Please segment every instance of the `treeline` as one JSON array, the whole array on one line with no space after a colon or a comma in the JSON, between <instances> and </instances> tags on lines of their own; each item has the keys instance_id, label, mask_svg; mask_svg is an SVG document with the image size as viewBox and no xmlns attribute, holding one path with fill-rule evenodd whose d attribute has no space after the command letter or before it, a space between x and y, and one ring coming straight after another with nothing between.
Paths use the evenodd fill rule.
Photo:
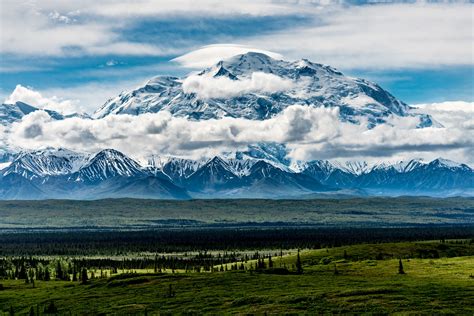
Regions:
<instances>
[{"instance_id":1,"label":"treeline","mask_svg":"<svg viewBox=\"0 0 474 316\"><path fill-rule=\"evenodd\" d=\"M250 254L229 253L225 252L214 254L204 252L191 256L184 255L183 257L158 255L152 257L115 259L111 258L65 258L61 257L49 259L42 257L10 257L0 258L0 279L14 279L23 280L27 283L34 283L35 280L48 281L52 280L75 281L85 282L89 279L102 278L107 278L114 274L121 273L136 273L138 269L142 274L144 269L154 273L171 272L178 270L182 272L213 272L233 270L246 270L250 269L259 270L273 267L272 255L257 252ZM256 260L255 265L246 266L249 260ZM274 256L283 256L283 250L278 253L274 252Z\"/></svg>"},{"instance_id":2,"label":"treeline","mask_svg":"<svg viewBox=\"0 0 474 316\"><path fill-rule=\"evenodd\" d=\"M429 227L395 228L286 228L218 229L170 229L120 232L116 231L29 232L25 233L0 233L0 256L17 256L56 255L66 256L123 255L142 252L161 253L196 251L227 250L227 251L268 249L327 248L353 244L429 240L474 238L474 226L446 227L427 226Z\"/></svg>"}]
</instances>

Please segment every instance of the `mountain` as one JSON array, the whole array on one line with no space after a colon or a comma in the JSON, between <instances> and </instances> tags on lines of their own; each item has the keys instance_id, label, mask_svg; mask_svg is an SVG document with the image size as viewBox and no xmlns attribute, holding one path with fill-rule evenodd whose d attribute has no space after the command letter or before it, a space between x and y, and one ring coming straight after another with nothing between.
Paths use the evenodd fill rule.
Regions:
<instances>
[{"instance_id":1,"label":"mountain","mask_svg":"<svg viewBox=\"0 0 474 316\"><path fill-rule=\"evenodd\" d=\"M137 177L145 175L145 174L141 167L137 162L118 151L111 149L105 149L92 156L77 172L73 173L70 177L73 181L89 183L99 182L114 177Z\"/></svg>"},{"instance_id":2,"label":"mountain","mask_svg":"<svg viewBox=\"0 0 474 316\"><path fill-rule=\"evenodd\" d=\"M331 191L335 189L321 184L319 181L301 173L288 172L277 167L265 161L261 160L254 164L250 170L249 175L245 177L245 181L247 184L246 195L252 197L264 196L269 197L288 197L298 195L302 195L306 193Z\"/></svg>"},{"instance_id":3,"label":"mountain","mask_svg":"<svg viewBox=\"0 0 474 316\"><path fill-rule=\"evenodd\" d=\"M160 171L151 173L132 159L120 152L112 149L103 150L93 155L80 154L64 149L49 149L20 153L10 165L0 171L0 199L42 199L46 198L79 199L113 198L124 197L172 199L185 199L190 198L185 189L175 184Z\"/></svg>"},{"instance_id":4,"label":"mountain","mask_svg":"<svg viewBox=\"0 0 474 316\"><path fill-rule=\"evenodd\" d=\"M86 161L87 155L71 151L63 148L58 149L48 148L43 150L27 151L19 153L14 160L8 167L1 171L3 175L13 174L18 174L29 180L37 178L42 178L50 176L66 175L77 171L82 164Z\"/></svg>"},{"instance_id":5,"label":"mountain","mask_svg":"<svg viewBox=\"0 0 474 316\"><path fill-rule=\"evenodd\" d=\"M161 173L166 176L174 182L180 185L182 185L185 180L205 163L207 161L204 159L196 160L173 157L162 157L157 155L148 157L147 163L149 172L156 174Z\"/></svg>"},{"instance_id":6,"label":"mountain","mask_svg":"<svg viewBox=\"0 0 474 316\"><path fill-rule=\"evenodd\" d=\"M94 154L79 153L63 149L45 148L47 149L19 153L14 160L0 171L0 199L41 199L48 198L89 199L127 197L168 199L205 198L281 198L321 196L376 195L384 196L407 195L451 196L457 195L474 196L474 171L469 166L440 158L429 162L415 160L392 163L382 163L371 166L367 163L355 161L347 162L319 160L289 164L279 156L279 150L274 151L278 157L269 157L272 150L268 149L263 159L250 156L250 151L227 153L207 160L203 159L195 160L171 157L151 156L144 165L116 150L106 149Z\"/></svg>"},{"instance_id":7,"label":"mountain","mask_svg":"<svg viewBox=\"0 0 474 316\"><path fill-rule=\"evenodd\" d=\"M21 120L24 116L36 111L40 110L40 109L25 103L19 101L12 104L0 104L0 125L6 126ZM64 119L63 115L55 111L44 109L44 111L48 113L53 119L59 120Z\"/></svg>"},{"instance_id":8,"label":"mountain","mask_svg":"<svg viewBox=\"0 0 474 316\"><path fill-rule=\"evenodd\" d=\"M271 198L289 196L301 195L306 193L328 191L332 189L323 185L318 181L306 175L281 169L266 160L226 158L217 156L211 159L192 174L184 181L184 186L199 197L209 196L214 197L253 198Z\"/></svg>"},{"instance_id":9,"label":"mountain","mask_svg":"<svg viewBox=\"0 0 474 316\"><path fill-rule=\"evenodd\" d=\"M439 124L427 115L411 114L409 106L396 98L376 84L366 80L348 77L333 68L304 59L292 62L274 59L262 53L249 52L219 62L213 66L198 73L182 78L167 76L158 76L151 79L143 86L131 91L122 93L118 96L109 100L93 114L93 118L101 118L113 114L124 114L139 115L143 113L155 113L161 111L169 111L174 116L184 117L195 120L202 120L226 117L233 117L254 120L263 120L272 117L291 105L306 105L314 107L339 107L341 120L358 123L367 118L369 127L384 123L390 115L401 116L418 116L420 128ZM226 97L217 95L204 98L197 93L184 88L185 83L197 77L205 82L224 78L229 81L243 83L252 80L254 75L263 73L274 77L289 83L287 88L280 91L259 91L245 90L240 93Z\"/></svg>"},{"instance_id":10,"label":"mountain","mask_svg":"<svg viewBox=\"0 0 474 316\"><path fill-rule=\"evenodd\" d=\"M12 173L7 175L0 175L0 199L8 200L25 199L29 200L44 199L48 197L43 190L33 183L20 175Z\"/></svg>"},{"instance_id":11,"label":"mountain","mask_svg":"<svg viewBox=\"0 0 474 316\"><path fill-rule=\"evenodd\" d=\"M374 170L360 178L358 185L363 186L367 189L371 189L382 194L392 191L396 194L399 190L407 194L421 194L442 196L463 194L461 192L468 192L474 190L474 172L470 167L464 164L459 164L449 160L439 158L427 163L423 163L419 161L412 161L407 164L408 168L393 174L392 176L379 179L373 178L378 172Z\"/></svg>"},{"instance_id":12,"label":"mountain","mask_svg":"<svg viewBox=\"0 0 474 316\"><path fill-rule=\"evenodd\" d=\"M240 178L233 172L233 168L224 160L220 157L214 157L198 169L185 180L185 185L189 190L197 192L215 192L234 188L241 183Z\"/></svg>"},{"instance_id":13,"label":"mountain","mask_svg":"<svg viewBox=\"0 0 474 316\"><path fill-rule=\"evenodd\" d=\"M371 164L364 161L292 161L288 156L289 150L286 145L273 142L255 143L242 150L221 153L217 156L194 159L156 155L136 160L114 149L105 149L93 154L50 148L32 151L13 151L6 147L9 143L5 141L0 146L0 199L52 198L90 199L112 197L140 197L169 199L230 197L237 198L281 198L323 195L327 196L370 195L430 195L435 196L474 195L474 172L469 166L442 159L426 162L419 160ZM340 120L354 124L366 124L370 128L386 123L390 116L416 117L419 128L441 126L428 115L414 114L410 107L376 84L366 80L349 77L331 67L306 60L291 61L277 60L260 53L250 52L221 61L210 67L181 78L170 76L156 76L144 85L109 100L90 117L82 114L63 115L57 112L45 110L53 119L60 120L72 117L98 119L117 114L137 115L167 111L174 116L195 120L205 120L229 117L251 120L267 120L293 105L339 109ZM0 124L5 127L6 134L11 132L11 125L39 108L20 102L0 105Z\"/></svg>"},{"instance_id":14,"label":"mountain","mask_svg":"<svg viewBox=\"0 0 474 316\"><path fill-rule=\"evenodd\" d=\"M474 191L474 170L465 164L461 164L448 160L439 158L428 163L418 159L393 163L383 163L370 167L364 163L356 163L352 162L343 164L339 162L315 161L305 163L300 166L301 172L319 180L322 184L347 189L361 189L372 195L420 195L439 196L462 195L472 195Z\"/></svg>"}]
</instances>

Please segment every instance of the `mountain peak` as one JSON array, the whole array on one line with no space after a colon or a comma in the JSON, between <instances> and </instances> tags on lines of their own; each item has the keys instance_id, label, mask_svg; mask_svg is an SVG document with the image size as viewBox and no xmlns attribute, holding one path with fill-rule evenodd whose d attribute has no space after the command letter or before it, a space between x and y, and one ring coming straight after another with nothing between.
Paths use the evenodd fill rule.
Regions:
<instances>
[{"instance_id":1,"label":"mountain peak","mask_svg":"<svg viewBox=\"0 0 474 316\"><path fill-rule=\"evenodd\" d=\"M156 113L162 111L170 112L174 116L196 120L219 119L225 117L241 118L255 120L265 120L277 115L292 105L298 104L312 107L339 108L341 121L359 124L366 121L369 128L385 123L392 115L401 116L417 116L420 121L420 127L432 126L435 122L427 115L411 113L408 105L399 100L376 84L366 80L348 77L330 66L314 63L306 59L295 61L278 60L260 52L248 52L219 61L213 66L180 79L169 76L158 76L151 79L143 86L109 100L94 114L94 118L102 118L111 114L120 114L139 115L143 113ZM273 80L268 76L260 76L256 79L255 73L263 73L275 76L290 83L286 89L281 89L241 88L242 91L219 94L203 97L199 90L210 90L217 83L211 81L217 78L226 78L240 82L237 87L255 86L252 80ZM188 82L194 83L195 75L200 77L197 85L193 85L190 94Z\"/></svg>"},{"instance_id":2,"label":"mountain peak","mask_svg":"<svg viewBox=\"0 0 474 316\"><path fill-rule=\"evenodd\" d=\"M78 171L77 175L75 175L76 181L84 181L93 182L100 181L117 176L126 177L138 176L143 174L142 167L134 160L119 151L112 149L104 149L93 155L85 165Z\"/></svg>"},{"instance_id":3,"label":"mountain peak","mask_svg":"<svg viewBox=\"0 0 474 316\"><path fill-rule=\"evenodd\" d=\"M441 157L432 161L429 165L433 166L449 168L462 168L469 167L463 164L459 163L458 163L448 159L442 158Z\"/></svg>"}]
</instances>

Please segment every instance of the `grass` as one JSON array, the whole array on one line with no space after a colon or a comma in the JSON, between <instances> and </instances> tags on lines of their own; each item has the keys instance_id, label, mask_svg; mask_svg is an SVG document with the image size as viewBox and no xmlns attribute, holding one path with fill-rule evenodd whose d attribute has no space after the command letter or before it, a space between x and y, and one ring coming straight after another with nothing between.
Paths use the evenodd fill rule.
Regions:
<instances>
[{"instance_id":1,"label":"grass","mask_svg":"<svg viewBox=\"0 0 474 316\"><path fill-rule=\"evenodd\" d=\"M302 275L280 275L265 273L235 271L208 273L124 274L105 279L92 280L89 285L82 285L77 282L54 281L46 282L37 281L34 288L20 280L0 281L4 288L0 293L0 311L7 313L11 305L16 313L28 313L31 307L41 309L53 300L62 314L146 314L258 314L306 313L369 314L474 314L474 308L474 264L473 245L435 242L419 243L398 243L350 246L328 249L301 251L304 271ZM418 258L418 249L437 250L441 258ZM281 258L281 264L291 265L295 263L296 252ZM405 275L398 274L398 257L403 257ZM374 260L380 252L387 254L384 260ZM321 259L331 257L330 263L325 264ZM280 265L279 258L274 258L275 265ZM340 274L333 274L335 264Z\"/></svg>"}]
</instances>

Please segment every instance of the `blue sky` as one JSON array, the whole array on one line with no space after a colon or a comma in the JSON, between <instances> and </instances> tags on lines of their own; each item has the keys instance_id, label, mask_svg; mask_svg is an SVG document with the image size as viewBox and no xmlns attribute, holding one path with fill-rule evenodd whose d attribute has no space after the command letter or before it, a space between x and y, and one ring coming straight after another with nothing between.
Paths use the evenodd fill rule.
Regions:
<instances>
[{"instance_id":1,"label":"blue sky","mask_svg":"<svg viewBox=\"0 0 474 316\"><path fill-rule=\"evenodd\" d=\"M72 101L67 111L77 110L90 112L121 91L129 89L158 74L183 75L192 70L170 60L206 45L233 43L276 52L291 60L303 58L329 64L350 75L375 81L409 104L449 101L473 101L474 73L472 45L472 15L473 5L468 3L432 4L413 3L367 4L359 2L340 4L309 2L236 1L232 3L204 0L199 2L185 1L80 1L8 1L1 2L0 95L4 100L19 84L30 87L46 97Z\"/></svg>"}]
</instances>

